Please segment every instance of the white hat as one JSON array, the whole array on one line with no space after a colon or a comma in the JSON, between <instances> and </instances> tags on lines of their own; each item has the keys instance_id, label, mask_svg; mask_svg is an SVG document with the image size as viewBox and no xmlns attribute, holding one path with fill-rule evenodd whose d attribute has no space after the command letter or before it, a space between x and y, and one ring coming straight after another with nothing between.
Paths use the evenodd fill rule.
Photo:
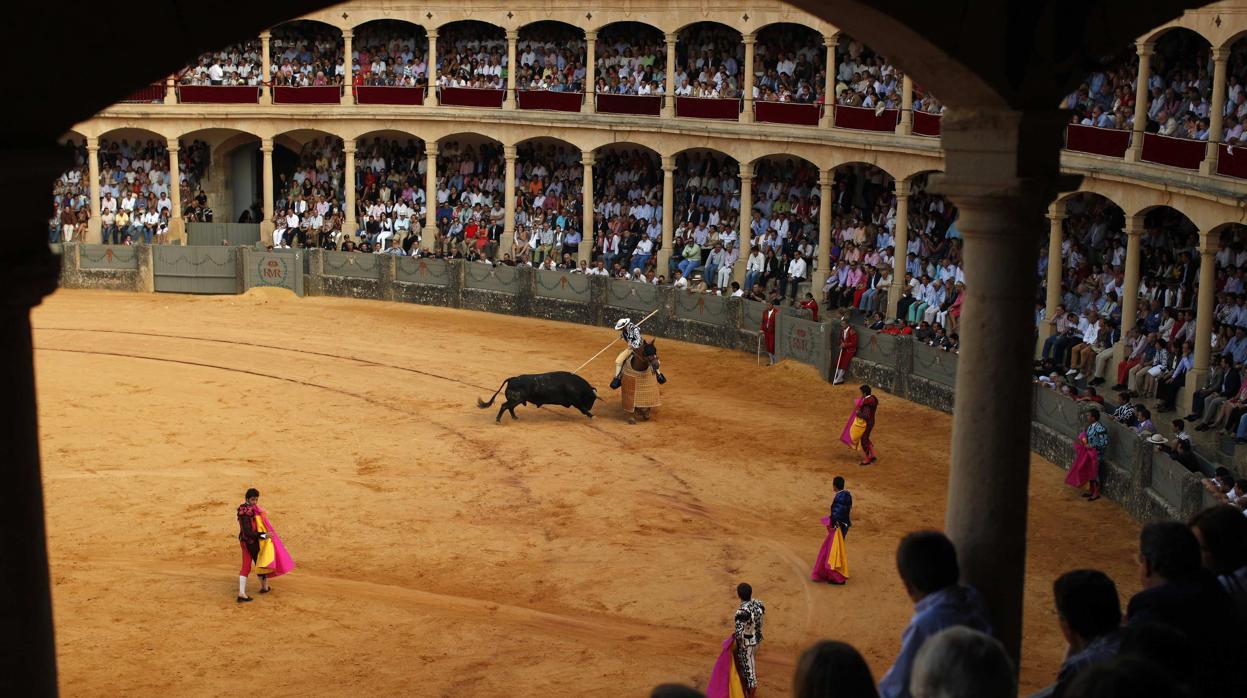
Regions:
<instances>
[{"instance_id":1,"label":"white hat","mask_svg":"<svg viewBox=\"0 0 1247 698\"><path fill-rule=\"evenodd\" d=\"M625 329L630 322L630 318L620 318L615 325L615 330L621 330Z\"/></svg>"},{"instance_id":2,"label":"white hat","mask_svg":"<svg viewBox=\"0 0 1247 698\"><path fill-rule=\"evenodd\" d=\"M1154 434L1146 440L1153 444L1162 444L1167 443L1168 439L1167 439L1162 435L1158 434Z\"/></svg>"}]
</instances>

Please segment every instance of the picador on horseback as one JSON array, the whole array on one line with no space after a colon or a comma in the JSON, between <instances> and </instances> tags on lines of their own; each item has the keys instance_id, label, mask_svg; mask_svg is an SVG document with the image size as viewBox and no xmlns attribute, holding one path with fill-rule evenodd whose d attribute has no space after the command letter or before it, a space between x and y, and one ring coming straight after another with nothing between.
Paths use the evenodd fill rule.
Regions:
<instances>
[{"instance_id":1,"label":"picador on horseback","mask_svg":"<svg viewBox=\"0 0 1247 698\"><path fill-rule=\"evenodd\" d=\"M616 356L614 377L610 384L611 389L620 389L623 408L629 415L629 424L635 424L637 418L648 421L651 409L660 406L661 400L659 385L667 382L661 371L655 341L645 342L642 336L639 325L624 317L614 325L628 346Z\"/></svg>"}]
</instances>

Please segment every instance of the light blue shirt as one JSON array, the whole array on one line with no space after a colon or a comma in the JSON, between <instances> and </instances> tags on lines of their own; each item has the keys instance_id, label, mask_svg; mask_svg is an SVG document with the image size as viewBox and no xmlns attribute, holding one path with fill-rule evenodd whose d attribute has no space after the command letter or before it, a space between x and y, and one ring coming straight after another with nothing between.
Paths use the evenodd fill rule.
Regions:
<instances>
[{"instance_id":1,"label":"light blue shirt","mask_svg":"<svg viewBox=\"0 0 1247 698\"><path fill-rule=\"evenodd\" d=\"M914 660L918 651L927 639L945 628L956 626L964 626L991 634L991 629L981 597L973 588L960 586L952 586L928 595L914 605L914 613L908 626L903 633L901 648L896 660L880 682L879 691L881 698L913 698L908 688Z\"/></svg>"}]
</instances>

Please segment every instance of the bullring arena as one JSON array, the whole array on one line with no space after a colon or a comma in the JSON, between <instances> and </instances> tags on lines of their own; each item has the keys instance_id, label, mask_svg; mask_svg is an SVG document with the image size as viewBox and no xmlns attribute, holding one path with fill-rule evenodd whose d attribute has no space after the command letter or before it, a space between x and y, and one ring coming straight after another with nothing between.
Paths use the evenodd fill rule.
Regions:
<instances>
[{"instance_id":1,"label":"bullring arena","mask_svg":"<svg viewBox=\"0 0 1247 698\"><path fill-rule=\"evenodd\" d=\"M255 288L245 296L199 297L60 290L34 316L61 687L66 696L141 692L208 696L237 679L237 653L259 651L286 675L274 695L327 695L359 691L380 695L523 696L642 695L664 680L704 686L720 641L730 632L736 582L748 579L768 606L766 642L760 654L760 695L785 695L799 650L821 637L852 641L880 677L892 660L911 609L895 571L894 548L905 531L941 525L947 481L949 415L883 395L878 430L879 463L864 469L837 438L857 385L832 387L800 363L760 368L754 355L658 339L668 381L656 420L630 427L608 382L612 367L606 354L583 371L603 396L592 421L562 407L522 407L499 426L473 403L511 374L575 368L614 336L612 330L457 310L331 298L297 298L285 291ZM1117 508L1088 506L1062 484L1063 470L1036 457L1033 464L1022 686L1044 686L1064 654L1051 602L1050 579L1081 561L1093 559L1133 594L1135 525ZM246 486L257 486L299 567L251 605L234 604L237 557L232 511ZM848 585L837 588L808 581L836 473L846 476L856 499ZM1069 531L1100 531L1071 548Z\"/></svg>"}]
</instances>

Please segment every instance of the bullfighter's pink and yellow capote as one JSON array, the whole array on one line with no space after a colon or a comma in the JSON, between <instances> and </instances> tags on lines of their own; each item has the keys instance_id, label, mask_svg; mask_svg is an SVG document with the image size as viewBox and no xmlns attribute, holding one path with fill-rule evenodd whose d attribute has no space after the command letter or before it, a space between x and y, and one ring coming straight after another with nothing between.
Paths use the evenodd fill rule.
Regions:
<instances>
[{"instance_id":1,"label":"bullfighter's pink and yellow capote","mask_svg":"<svg viewBox=\"0 0 1247 698\"><path fill-rule=\"evenodd\" d=\"M734 636L729 636L723 643L721 652L714 666L708 683L706 692L707 698L745 698L746 692L734 659Z\"/></svg>"},{"instance_id":2,"label":"bullfighter's pink and yellow capote","mask_svg":"<svg viewBox=\"0 0 1247 698\"><path fill-rule=\"evenodd\" d=\"M267 538L260 541L259 553L256 559L257 573L266 575L271 578L283 575L294 569L295 563L268 520L265 511L257 506L258 515L256 519L257 532L263 532L268 534Z\"/></svg>"},{"instance_id":3,"label":"bullfighter's pink and yellow capote","mask_svg":"<svg viewBox=\"0 0 1247 698\"><path fill-rule=\"evenodd\" d=\"M828 533L820 549L816 563L811 573L811 579L815 581L828 582L839 584L845 583L849 576L847 565L847 558L843 534L839 526L832 525L830 517L821 518L821 522L827 529Z\"/></svg>"}]
</instances>

